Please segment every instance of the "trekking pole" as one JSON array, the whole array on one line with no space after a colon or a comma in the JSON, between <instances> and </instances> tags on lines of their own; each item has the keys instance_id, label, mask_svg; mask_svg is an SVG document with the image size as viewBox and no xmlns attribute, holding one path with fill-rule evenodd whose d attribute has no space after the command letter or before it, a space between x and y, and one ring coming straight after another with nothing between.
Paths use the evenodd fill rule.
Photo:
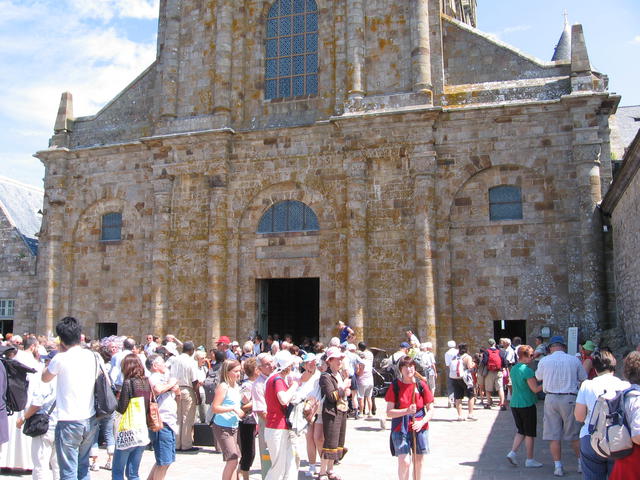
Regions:
<instances>
[{"instance_id":1,"label":"trekking pole","mask_svg":"<svg viewBox=\"0 0 640 480\"><path fill-rule=\"evenodd\" d=\"M412 438L412 458L413 480L417 480L416 461L417 443L416 445L417 437L416 432L412 426L411 430ZM415 382L414 385L412 395L412 404L416 405L415 404L416 400L416 390L417 386ZM413 422L415 422L415 418L416 414L414 413L412 417ZM420 381L418 378L416 381Z\"/></svg>"}]
</instances>

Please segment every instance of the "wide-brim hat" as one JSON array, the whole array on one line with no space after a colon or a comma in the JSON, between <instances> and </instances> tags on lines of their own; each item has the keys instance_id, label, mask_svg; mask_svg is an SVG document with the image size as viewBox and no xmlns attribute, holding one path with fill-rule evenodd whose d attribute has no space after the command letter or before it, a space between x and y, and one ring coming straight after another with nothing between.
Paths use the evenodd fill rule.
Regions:
<instances>
[{"instance_id":1,"label":"wide-brim hat","mask_svg":"<svg viewBox=\"0 0 640 480\"><path fill-rule=\"evenodd\" d=\"M345 357L345 354L337 347L331 347L326 350L325 354L326 356L326 360L331 360L329 359L336 358L341 359Z\"/></svg>"},{"instance_id":2,"label":"wide-brim hat","mask_svg":"<svg viewBox=\"0 0 640 480\"><path fill-rule=\"evenodd\" d=\"M287 350L282 350L275 354L274 358L276 362L277 366L277 370L280 371L284 370L289 367L294 363L294 356Z\"/></svg>"},{"instance_id":3,"label":"wide-brim hat","mask_svg":"<svg viewBox=\"0 0 640 480\"><path fill-rule=\"evenodd\" d=\"M165 349L171 354L175 356L178 356L179 354L176 344L173 342L167 342L166 346L165 344Z\"/></svg>"},{"instance_id":4,"label":"wide-brim hat","mask_svg":"<svg viewBox=\"0 0 640 480\"><path fill-rule=\"evenodd\" d=\"M448 348L455 348L456 346L456 342L453 340L449 340L447 344Z\"/></svg>"},{"instance_id":5,"label":"wide-brim hat","mask_svg":"<svg viewBox=\"0 0 640 480\"><path fill-rule=\"evenodd\" d=\"M596 346L594 342L590 340L587 340L582 347L585 350L590 351L594 351L596 348Z\"/></svg>"}]
</instances>

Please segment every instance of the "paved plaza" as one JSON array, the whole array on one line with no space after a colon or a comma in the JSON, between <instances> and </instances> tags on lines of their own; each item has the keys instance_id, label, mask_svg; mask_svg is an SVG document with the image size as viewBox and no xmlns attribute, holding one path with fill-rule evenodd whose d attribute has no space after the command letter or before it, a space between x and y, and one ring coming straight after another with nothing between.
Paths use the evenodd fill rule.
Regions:
<instances>
[{"instance_id":1,"label":"paved plaza","mask_svg":"<svg viewBox=\"0 0 640 480\"><path fill-rule=\"evenodd\" d=\"M455 410L446 408L446 398L439 396L436 400L436 411L430 427L431 453L425 460L426 468L422 480L457 480L530 479L553 478L548 443L541 440L543 403L538 403L539 422L538 431L540 438L536 443L536 458L544 464L543 468L533 469L511 466L504 458L510 447L514 432L513 418L510 411L477 409L478 422L457 422ZM374 479L379 480L396 478L396 460L390 456L388 442L390 421L385 421L386 429L382 430L378 419L348 420L347 445L349 452L342 463L335 471L345 479ZM208 448L204 448L197 454L178 454L177 463L171 466L167 476L168 480L220 479L223 465L221 455ZM576 469L577 463L567 444L562 447L567 478L581 478ZM146 451L140 469L141 478L145 479L154 461L152 452ZM94 480L106 480L111 478L110 471L102 470L91 474ZM250 475L251 480L261 480L257 456ZM299 479L305 479L306 465L306 450L303 443L302 463ZM378 409L383 411L384 399L377 399ZM520 464L524 463L523 444L519 456ZM107 454L101 450L100 460L102 465Z\"/></svg>"}]
</instances>

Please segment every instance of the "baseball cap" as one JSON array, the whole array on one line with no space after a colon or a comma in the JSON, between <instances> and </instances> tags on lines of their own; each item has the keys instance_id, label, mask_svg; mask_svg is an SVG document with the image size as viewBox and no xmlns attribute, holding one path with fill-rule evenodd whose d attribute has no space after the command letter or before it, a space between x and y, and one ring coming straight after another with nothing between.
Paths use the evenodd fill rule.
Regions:
<instances>
[{"instance_id":1,"label":"baseball cap","mask_svg":"<svg viewBox=\"0 0 640 480\"><path fill-rule=\"evenodd\" d=\"M221 336L217 341L217 343L230 344L231 342L228 336Z\"/></svg>"},{"instance_id":2,"label":"baseball cap","mask_svg":"<svg viewBox=\"0 0 640 480\"><path fill-rule=\"evenodd\" d=\"M410 348L410 344L407 342L403 342L400 344L400 348Z\"/></svg>"},{"instance_id":3,"label":"baseball cap","mask_svg":"<svg viewBox=\"0 0 640 480\"><path fill-rule=\"evenodd\" d=\"M563 336L559 335L557 335L550 338L549 345L556 344L566 345L565 341Z\"/></svg>"},{"instance_id":4,"label":"baseball cap","mask_svg":"<svg viewBox=\"0 0 640 480\"><path fill-rule=\"evenodd\" d=\"M449 340L447 344L448 348L455 348L456 346L456 342L453 340Z\"/></svg>"}]
</instances>

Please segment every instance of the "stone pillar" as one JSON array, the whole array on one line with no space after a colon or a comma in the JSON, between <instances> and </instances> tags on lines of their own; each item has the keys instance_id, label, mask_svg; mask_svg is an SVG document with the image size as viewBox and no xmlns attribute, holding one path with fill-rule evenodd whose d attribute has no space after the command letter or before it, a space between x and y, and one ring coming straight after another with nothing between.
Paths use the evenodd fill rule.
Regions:
<instances>
[{"instance_id":1,"label":"stone pillar","mask_svg":"<svg viewBox=\"0 0 640 480\"><path fill-rule=\"evenodd\" d=\"M349 167L349 173L347 189L347 218L349 219L347 245L348 270L347 301L348 323L354 330L358 340L362 340L364 336L364 322L367 304L367 274L368 270L367 235L366 163L364 159L354 159Z\"/></svg>"},{"instance_id":2,"label":"stone pillar","mask_svg":"<svg viewBox=\"0 0 640 480\"><path fill-rule=\"evenodd\" d=\"M66 192L64 186L65 176L52 173L53 161L46 159L41 159L47 169L43 210L44 214L39 239L39 246L37 266L39 280L38 285L40 306L36 331L45 335L54 334L55 325L61 316L63 276L65 263L63 252L64 232L69 230L66 224L65 206L66 200Z\"/></svg>"},{"instance_id":3,"label":"stone pillar","mask_svg":"<svg viewBox=\"0 0 640 480\"><path fill-rule=\"evenodd\" d=\"M362 99L365 94L364 84L363 79L364 75L365 55L365 19L363 5L363 0L347 0L347 75L348 95L349 99Z\"/></svg>"},{"instance_id":4,"label":"stone pillar","mask_svg":"<svg viewBox=\"0 0 640 480\"><path fill-rule=\"evenodd\" d=\"M219 0L217 9L216 22L215 53L214 77L214 89L213 96L214 114L218 119L216 126L227 126L230 120L231 104L231 78L232 56L232 27L233 17L232 0Z\"/></svg>"},{"instance_id":5,"label":"stone pillar","mask_svg":"<svg viewBox=\"0 0 640 480\"><path fill-rule=\"evenodd\" d=\"M151 327L153 332L171 333L164 330L168 324L169 292L170 270L169 272L170 250L171 218L171 198L173 182L173 176L168 175L164 169L161 174L153 180L154 204L153 231L153 239L151 245L152 252L151 295L151 308L152 316Z\"/></svg>"},{"instance_id":6,"label":"stone pillar","mask_svg":"<svg viewBox=\"0 0 640 480\"><path fill-rule=\"evenodd\" d=\"M429 18L429 0L411 0L411 40L412 74L413 92L424 94L431 96L433 87L431 77L431 56Z\"/></svg>"},{"instance_id":7,"label":"stone pillar","mask_svg":"<svg viewBox=\"0 0 640 480\"><path fill-rule=\"evenodd\" d=\"M158 63L158 101L157 112L160 120L169 120L176 117L177 113L179 58L181 11L181 0L161 0L158 37L158 49L157 53Z\"/></svg>"},{"instance_id":8,"label":"stone pillar","mask_svg":"<svg viewBox=\"0 0 640 480\"><path fill-rule=\"evenodd\" d=\"M436 239L435 175L431 174L421 173L415 176L414 183L415 239L415 274L416 290L415 294L416 322L418 337L423 341L431 341L436 343L436 296L435 292L436 248L435 237Z\"/></svg>"},{"instance_id":9,"label":"stone pillar","mask_svg":"<svg viewBox=\"0 0 640 480\"><path fill-rule=\"evenodd\" d=\"M605 304L604 267L601 218L597 208L602 198L600 171L601 167L600 159L602 144L598 125L590 126L590 117L596 114L601 102L598 98L593 98L586 104L577 97L571 111L574 128L572 155L576 173L576 191L578 198L578 237L579 255L577 259L581 274L578 285L579 292L574 292L582 297L581 311L570 313L571 324L584 326L589 337L604 324L606 308ZM570 104L573 100L567 99Z\"/></svg>"},{"instance_id":10,"label":"stone pillar","mask_svg":"<svg viewBox=\"0 0 640 480\"><path fill-rule=\"evenodd\" d=\"M227 230L227 181L224 175L211 175L209 179L210 195L209 218L208 277L209 281L208 290L208 301L210 315L206 325L206 341L212 344L221 334L226 316L226 290L228 247Z\"/></svg>"}]
</instances>

